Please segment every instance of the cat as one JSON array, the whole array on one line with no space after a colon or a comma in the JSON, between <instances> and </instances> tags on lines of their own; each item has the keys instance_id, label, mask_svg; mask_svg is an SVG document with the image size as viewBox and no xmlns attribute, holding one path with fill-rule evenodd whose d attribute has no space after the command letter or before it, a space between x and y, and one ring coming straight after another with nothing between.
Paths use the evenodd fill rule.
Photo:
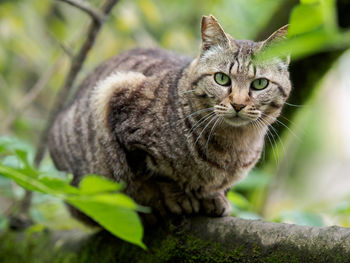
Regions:
<instances>
[{"instance_id":1,"label":"cat","mask_svg":"<svg viewBox=\"0 0 350 263\"><path fill-rule=\"evenodd\" d=\"M212 216L228 216L231 211L231 206L225 195L235 182L244 178L260 158L268 126L276 120L291 90L288 68L289 59L276 57L268 63L256 63L254 57L270 45L284 38L287 32L287 25L275 32L265 41L236 40L226 33L216 19L211 15L202 17L201 32L202 43L198 57L192 58L160 49L134 49L116 56L100 65L83 82L73 100L58 116L50 131L49 148L52 159L58 169L73 174L72 185L77 186L85 174L99 174L116 181L124 181L126 185L125 193L131 196L136 202L153 208L153 213L158 216L195 214L200 213ZM83 219L83 215L73 210L73 214Z\"/></svg>"}]
</instances>

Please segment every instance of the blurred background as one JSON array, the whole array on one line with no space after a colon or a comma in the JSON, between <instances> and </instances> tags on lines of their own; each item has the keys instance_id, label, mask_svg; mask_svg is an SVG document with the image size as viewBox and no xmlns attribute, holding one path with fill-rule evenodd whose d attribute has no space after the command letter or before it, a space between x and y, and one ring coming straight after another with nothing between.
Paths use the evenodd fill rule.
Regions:
<instances>
[{"instance_id":1,"label":"blurred background","mask_svg":"<svg viewBox=\"0 0 350 263\"><path fill-rule=\"evenodd\" d=\"M350 226L350 106L350 52L333 48L313 51L311 46L311 52L292 59L291 69L294 86L293 93L278 122L271 127L261 161L245 180L236 185L228 195L233 207L233 215L248 218L262 218L272 221L317 226L334 225ZM44 128L52 104L69 68L70 58L78 49L84 40L86 29L91 19L80 11L59 1L39 0L0 0L0 140L19 144L26 148L32 159L41 132ZM121 0L114 9L97 40L78 78L76 85L98 64L116 54L134 47L160 47L193 56L198 54L200 42L200 23L202 14L213 14L227 32L237 39L247 39L262 40L281 26L288 22L292 8L298 5L299 1L267 0L221 0L209 1L191 0L139 0L131 1ZM60 200L41 194L35 194L30 213L31 218L39 224L60 229L83 227L71 218ZM10 180L0 175L0 229L8 225L7 216L13 212L25 191ZM52 176L70 177L56 171L48 156L40 168ZM326 1L330 9L346 1ZM3 163L14 163L13 157L0 156ZM341 13L347 10L338 11L333 16L339 15L337 22L342 27ZM306 26L313 24L304 15ZM101 1L89 1L99 7ZM324 65L323 60L332 61Z\"/></svg>"}]
</instances>

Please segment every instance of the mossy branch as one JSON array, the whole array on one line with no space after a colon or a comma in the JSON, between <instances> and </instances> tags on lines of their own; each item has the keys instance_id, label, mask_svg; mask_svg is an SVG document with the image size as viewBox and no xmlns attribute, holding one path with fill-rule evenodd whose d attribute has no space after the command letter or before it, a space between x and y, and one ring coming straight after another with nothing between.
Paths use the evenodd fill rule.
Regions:
<instances>
[{"instance_id":1,"label":"mossy branch","mask_svg":"<svg viewBox=\"0 0 350 263\"><path fill-rule=\"evenodd\" d=\"M247 220L233 217L217 218L196 217L191 219L187 219L178 227L161 227L146 231L145 240L148 250L144 251L137 247L121 241L105 232L90 235L75 231L59 231L53 232L47 231L35 232L30 235L19 232L8 232L0 235L0 261L5 262L44 262L113 262L150 262L154 263L179 262L313 262L321 263L326 262L347 262L350 257L350 229L335 226L323 228L264 222L259 220Z\"/></svg>"}]
</instances>

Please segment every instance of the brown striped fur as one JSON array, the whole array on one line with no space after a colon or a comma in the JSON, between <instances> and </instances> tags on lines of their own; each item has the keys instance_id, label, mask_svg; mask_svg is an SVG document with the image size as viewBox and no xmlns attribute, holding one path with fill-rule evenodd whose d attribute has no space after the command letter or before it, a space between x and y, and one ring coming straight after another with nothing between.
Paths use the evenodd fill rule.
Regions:
<instances>
[{"instance_id":1,"label":"brown striped fur","mask_svg":"<svg viewBox=\"0 0 350 263\"><path fill-rule=\"evenodd\" d=\"M286 32L285 27L277 31L267 41L257 42L245 40L235 40L224 32L214 17L204 16L202 22L202 48L198 57L194 59L159 49L135 49L119 55L102 64L84 81L72 102L57 118L51 130L49 146L51 155L58 169L74 174L73 183L76 187L84 174L95 173L119 181L123 180L127 183L126 193L133 197L138 203L154 207L154 213L166 215L170 212L176 214L188 214L201 212L216 216L229 215L230 207L224 193L237 181L244 178L260 157L267 128L279 114L290 92L291 87L288 70L288 62L277 57L273 62L256 65L251 58L266 46L284 36ZM213 78L216 72L223 72L231 78L232 84L228 87L218 85ZM254 79L263 77L269 80L269 86L263 90L251 90L251 84ZM231 105L245 105L239 112Z\"/></svg>"}]
</instances>

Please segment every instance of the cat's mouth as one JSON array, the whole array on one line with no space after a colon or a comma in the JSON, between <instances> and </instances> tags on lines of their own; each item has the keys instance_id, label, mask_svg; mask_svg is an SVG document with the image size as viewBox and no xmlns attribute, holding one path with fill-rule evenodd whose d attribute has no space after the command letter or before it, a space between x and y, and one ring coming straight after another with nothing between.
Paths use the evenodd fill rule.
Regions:
<instances>
[{"instance_id":1,"label":"cat's mouth","mask_svg":"<svg viewBox=\"0 0 350 263\"><path fill-rule=\"evenodd\" d=\"M238 127L247 125L255 121L261 116L260 112L254 109L249 109L246 111L242 111L236 112L235 110L231 109L227 109L227 108L220 105L219 106L215 106L215 111L216 115L220 116L225 122L231 126Z\"/></svg>"},{"instance_id":2,"label":"cat's mouth","mask_svg":"<svg viewBox=\"0 0 350 263\"><path fill-rule=\"evenodd\" d=\"M236 114L236 115L227 116L223 116L224 121L228 124L235 127L242 126L249 124L249 123L253 120L245 118Z\"/></svg>"}]
</instances>

